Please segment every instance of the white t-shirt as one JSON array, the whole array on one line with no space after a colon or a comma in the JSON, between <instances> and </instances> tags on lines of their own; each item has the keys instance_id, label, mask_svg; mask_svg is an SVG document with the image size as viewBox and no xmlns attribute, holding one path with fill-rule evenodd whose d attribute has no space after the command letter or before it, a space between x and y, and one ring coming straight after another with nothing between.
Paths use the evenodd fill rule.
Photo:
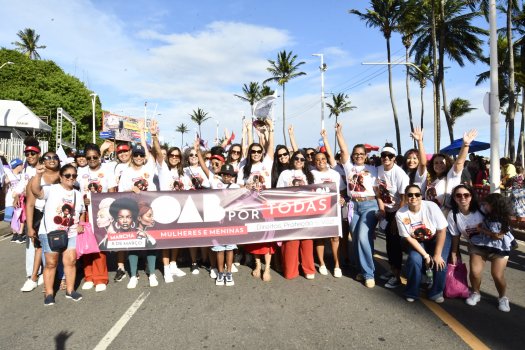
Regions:
<instances>
[{"instance_id":1,"label":"white t-shirt","mask_svg":"<svg viewBox=\"0 0 525 350\"><path fill-rule=\"evenodd\" d=\"M136 169L130 165L122 171L122 174L118 186L118 192L131 192L133 188L136 184L142 191L155 191L157 190L156 186L153 181L153 179L156 169L155 162L149 162L138 169Z\"/></svg>"},{"instance_id":2,"label":"white t-shirt","mask_svg":"<svg viewBox=\"0 0 525 350\"><path fill-rule=\"evenodd\" d=\"M25 163L22 171L20 180L17 186L14 190L15 194L20 194L24 193L25 194L26 187L29 181L32 177L36 175L36 168L33 167Z\"/></svg>"},{"instance_id":3,"label":"white t-shirt","mask_svg":"<svg viewBox=\"0 0 525 350\"><path fill-rule=\"evenodd\" d=\"M377 172L377 168L370 165L355 165L348 160L343 166L346 175L347 183L347 195L351 198L366 197L375 196L374 186L376 186Z\"/></svg>"},{"instance_id":4,"label":"white t-shirt","mask_svg":"<svg viewBox=\"0 0 525 350\"><path fill-rule=\"evenodd\" d=\"M45 204L44 213L44 217L39 228L39 234L46 234L55 230L68 230L68 237L73 237L77 235L77 226L79 222L80 215L84 212L84 204L81 193L76 190L67 190L59 184L53 184L55 185L44 186L43 188ZM73 211L73 206L75 207Z\"/></svg>"},{"instance_id":5,"label":"white t-shirt","mask_svg":"<svg viewBox=\"0 0 525 350\"><path fill-rule=\"evenodd\" d=\"M314 177L314 183L316 184L329 183L334 182L336 185L336 187L339 191L340 187L341 177L339 173L335 170L329 168L328 170L323 172L319 171L316 169L312 171L312 173Z\"/></svg>"},{"instance_id":6,"label":"white t-shirt","mask_svg":"<svg viewBox=\"0 0 525 350\"><path fill-rule=\"evenodd\" d=\"M5 207L10 207L14 206L14 199L13 197L15 193L15 189L20 181L22 177L22 173L16 174L14 174L12 170L6 167L5 172L5 177L4 181L7 182L8 179L9 183L7 186L7 190L5 198Z\"/></svg>"},{"instance_id":7,"label":"white t-shirt","mask_svg":"<svg viewBox=\"0 0 525 350\"><path fill-rule=\"evenodd\" d=\"M212 173L210 170L209 174L210 176L208 180L209 180L212 189L236 189L241 187L237 183L233 183L228 186L228 184L224 183L221 177Z\"/></svg>"},{"instance_id":8,"label":"white t-shirt","mask_svg":"<svg viewBox=\"0 0 525 350\"><path fill-rule=\"evenodd\" d=\"M409 177L400 167L395 164L389 171L385 171L383 166L378 167L377 185L380 195L385 207L385 211L389 212L393 212L399 209L401 198L405 191L405 189L409 184Z\"/></svg>"},{"instance_id":9,"label":"white t-shirt","mask_svg":"<svg viewBox=\"0 0 525 350\"><path fill-rule=\"evenodd\" d=\"M421 207L418 213L411 213L407 205L400 208L396 214L396 221L400 237L412 237L417 239L418 232L428 238L433 237L436 233L436 231L446 228L448 224L447 220L437 205L432 202L421 200Z\"/></svg>"},{"instance_id":10,"label":"white t-shirt","mask_svg":"<svg viewBox=\"0 0 525 350\"><path fill-rule=\"evenodd\" d=\"M454 220L454 212L450 211L447 217L449 231L452 236L456 236L460 235L468 241L472 235L479 233L478 224L482 223L484 219L483 215L478 211L465 215L460 212L456 213L457 226Z\"/></svg>"},{"instance_id":11,"label":"white t-shirt","mask_svg":"<svg viewBox=\"0 0 525 350\"><path fill-rule=\"evenodd\" d=\"M183 174L181 177L179 174L177 168L173 168L170 170L164 161L161 166L158 170L159 178L160 190L165 191L176 191L187 190L191 188L191 181L188 177Z\"/></svg>"},{"instance_id":12,"label":"white t-shirt","mask_svg":"<svg viewBox=\"0 0 525 350\"><path fill-rule=\"evenodd\" d=\"M208 179L205 173L199 165L195 166L191 166L183 168L184 175L190 179L190 188L188 189L195 189L195 185L198 181L203 188L210 188L210 184Z\"/></svg>"},{"instance_id":13,"label":"white t-shirt","mask_svg":"<svg viewBox=\"0 0 525 350\"><path fill-rule=\"evenodd\" d=\"M424 199L427 200L436 202L441 208L445 199L445 205L449 207L450 197L452 191L457 185L461 184L461 172L456 174L454 171L454 167L452 167L447 174L447 176L440 179L436 179L433 183L428 183L427 176L425 176L422 180L421 190L424 195Z\"/></svg>"},{"instance_id":14,"label":"white t-shirt","mask_svg":"<svg viewBox=\"0 0 525 350\"><path fill-rule=\"evenodd\" d=\"M123 171L129 166L129 163L119 163L115 165L115 163L108 163L108 166L110 166L110 164L114 165L114 177L118 187L118 184L119 186L121 176Z\"/></svg>"},{"instance_id":15,"label":"white t-shirt","mask_svg":"<svg viewBox=\"0 0 525 350\"><path fill-rule=\"evenodd\" d=\"M337 163L337 165L333 168L332 169L337 172L340 176L339 187L339 191L342 191L346 189L346 181L345 183L346 176L344 168L342 164Z\"/></svg>"},{"instance_id":16,"label":"white t-shirt","mask_svg":"<svg viewBox=\"0 0 525 350\"><path fill-rule=\"evenodd\" d=\"M281 172L278 179L276 186L277 188L290 187L300 185L307 185L308 183L306 176L302 170L288 169Z\"/></svg>"},{"instance_id":17,"label":"white t-shirt","mask_svg":"<svg viewBox=\"0 0 525 350\"><path fill-rule=\"evenodd\" d=\"M89 168L80 175L78 179L80 188L82 194L99 193L104 193L108 192L108 190L117 186L115 178L113 169L110 167L101 165L98 170L92 170Z\"/></svg>"},{"instance_id":18,"label":"white t-shirt","mask_svg":"<svg viewBox=\"0 0 525 350\"><path fill-rule=\"evenodd\" d=\"M244 178L244 169L245 165L240 168L238 173L237 180L237 184L246 186L250 185L254 183L259 183L263 182L263 189L267 189L271 188L271 171L273 163L272 159L268 156L265 156L262 162L256 164L252 164L251 172L248 178Z\"/></svg>"}]
</instances>

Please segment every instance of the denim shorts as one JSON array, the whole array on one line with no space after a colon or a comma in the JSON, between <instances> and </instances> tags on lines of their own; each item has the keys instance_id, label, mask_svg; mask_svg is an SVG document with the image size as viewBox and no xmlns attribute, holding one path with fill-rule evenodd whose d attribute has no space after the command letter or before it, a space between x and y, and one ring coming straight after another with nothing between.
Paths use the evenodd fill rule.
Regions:
<instances>
[{"instance_id":1,"label":"denim shorts","mask_svg":"<svg viewBox=\"0 0 525 350\"><path fill-rule=\"evenodd\" d=\"M221 245L217 246L214 246L210 249L215 252L230 251L238 248L237 247L236 245Z\"/></svg>"},{"instance_id":2,"label":"denim shorts","mask_svg":"<svg viewBox=\"0 0 525 350\"><path fill-rule=\"evenodd\" d=\"M487 247L481 246L477 246L473 244L469 244L468 247L469 254L473 254L478 255L484 260L493 261L499 258L509 258L509 255L504 253L500 253L492 251Z\"/></svg>"},{"instance_id":3,"label":"denim shorts","mask_svg":"<svg viewBox=\"0 0 525 350\"><path fill-rule=\"evenodd\" d=\"M49 245L47 234L39 234L38 237L44 253L58 253L53 251L52 251ZM72 237L68 237L68 244L67 249L76 249L76 236Z\"/></svg>"}]
</instances>

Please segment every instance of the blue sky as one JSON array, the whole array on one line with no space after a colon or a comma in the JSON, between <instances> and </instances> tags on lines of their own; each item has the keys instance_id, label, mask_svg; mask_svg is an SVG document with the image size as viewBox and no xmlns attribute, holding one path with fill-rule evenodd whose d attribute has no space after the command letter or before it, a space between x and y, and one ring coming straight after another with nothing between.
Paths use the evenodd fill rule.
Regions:
<instances>
[{"instance_id":1,"label":"blue sky","mask_svg":"<svg viewBox=\"0 0 525 350\"><path fill-rule=\"evenodd\" d=\"M319 58L312 57L312 53L323 53L328 67L325 77L325 93L346 92L357 109L341 116L347 141L350 145L363 142L382 145L387 141L396 142L388 90L386 66L362 66L361 62L386 62L386 45L381 33L347 12L352 8L364 11L369 1L304 0L228 1L171 1L163 0L143 1L33 0L16 2L0 0L3 16L0 26L0 45L11 49L18 30L28 27L34 28L47 48L40 51L42 58L54 60L67 72L76 76L99 95L104 109L117 113L141 117L144 113L144 102L148 101L148 115L158 114L162 137L168 142L179 145L181 136L174 131L177 125L184 122L193 130L197 129L188 116L193 109L202 108L218 121L220 132L226 127L240 135L240 123L242 115L250 116L250 106L232 95L241 93L243 84L268 78L267 59L274 59L280 50L293 51L304 64L301 69L308 74L291 81L286 87L286 122L294 125L299 146L316 146L320 130L320 85ZM449 67L446 78L448 98L460 97L468 99L477 110L459 120L455 129L456 138L473 125L479 129L481 141L489 141L489 118L482 108L483 95L489 89L488 85L474 86L475 75L489 68L482 65L468 65L462 69L447 63ZM404 66L395 66L394 71L394 93L400 120L403 151L410 147L407 107L404 85ZM432 110L432 89L430 85L425 91L425 145L429 151L433 149ZM276 143L282 143L282 101L275 107ZM413 114L419 119L420 109L418 83L411 83ZM393 61L405 57L399 36L392 37ZM203 137L212 142L217 124L211 119L203 125ZM330 136L333 132L333 120L325 109L326 126ZM448 136L443 126L441 147L448 145ZM502 117L500 121L502 144L505 126ZM488 29L488 24L481 20L477 23Z\"/></svg>"}]
</instances>

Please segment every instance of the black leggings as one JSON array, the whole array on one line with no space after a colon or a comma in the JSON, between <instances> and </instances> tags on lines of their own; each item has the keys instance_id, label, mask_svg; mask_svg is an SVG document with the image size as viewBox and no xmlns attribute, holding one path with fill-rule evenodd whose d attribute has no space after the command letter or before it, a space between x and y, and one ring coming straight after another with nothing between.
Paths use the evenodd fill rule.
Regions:
<instances>
[{"instance_id":1,"label":"black leggings","mask_svg":"<svg viewBox=\"0 0 525 350\"><path fill-rule=\"evenodd\" d=\"M386 239L386 247L388 260L390 265L394 268L400 271L402 266L402 252L401 239L398 232L397 224L395 218L396 212L386 212L386 216L387 224L385 231Z\"/></svg>"}]
</instances>

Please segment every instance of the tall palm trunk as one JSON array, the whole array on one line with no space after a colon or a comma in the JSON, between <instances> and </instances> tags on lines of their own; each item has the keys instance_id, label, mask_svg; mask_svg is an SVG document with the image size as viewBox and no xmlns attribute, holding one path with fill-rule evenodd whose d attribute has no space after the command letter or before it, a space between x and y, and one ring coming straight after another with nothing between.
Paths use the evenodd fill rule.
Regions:
<instances>
[{"instance_id":1,"label":"tall palm trunk","mask_svg":"<svg viewBox=\"0 0 525 350\"><path fill-rule=\"evenodd\" d=\"M521 119L520 132L518 148L517 155L518 159L521 163L522 156L521 156L524 151L522 145L524 141L525 125L525 99L524 92L525 94L525 89L521 88L522 99L521 110Z\"/></svg>"},{"instance_id":2,"label":"tall palm trunk","mask_svg":"<svg viewBox=\"0 0 525 350\"><path fill-rule=\"evenodd\" d=\"M446 120L448 132L449 134L450 142L451 144L454 140L454 136L453 125L449 109L448 110L448 105L445 86L445 81L444 78L441 82L442 91L443 103L443 108Z\"/></svg>"},{"instance_id":3,"label":"tall palm trunk","mask_svg":"<svg viewBox=\"0 0 525 350\"><path fill-rule=\"evenodd\" d=\"M337 152L337 133L338 132L334 131L334 156ZM338 120L338 114L335 114L335 123L337 126Z\"/></svg>"},{"instance_id":4,"label":"tall palm trunk","mask_svg":"<svg viewBox=\"0 0 525 350\"><path fill-rule=\"evenodd\" d=\"M514 122L516 111L515 83L514 68L514 57L512 37L512 12L513 0L507 0L507 31L508 55L509 83L508 90L509 100L509 104L507 112L508 113L507 117L509 125L508 131L509 135L508 153L511 161L515 161L515 150L514 127Z\"/></svg>"},{"instance_id":5,"label":"tall palm trunk","mask_svg":"<svg viewBox=\"0 0 525 350\"><path fill-rule=\"evenodd\" d=\"M406 83L407 104L409 116L410 129L412 133L414 130L412 111L411 104L410 90L410 86L409 81L410 81L409 76L410 78L409 70L410 66L406 66ZM405 46L406 52L406 62L409 62L409 57L410 59L409 52L409 48L410 44ZM415 149L416 147L416 142L417 141L413 140L414 146Z\"/></svg>"},{"instance_id":6,"label":"tall palm trunk","mask_svg":"<svg viewBox=\"0 0 525 350\"><path fill-rule=\"evenodd\" d=\"M447 103L444 79L444 71L445 39L445 28L444 24L445 18L444 8L444 4L443 0L440 0L439 5L440 16L439 37L438 45L439 59L439 79L442 91L443 103L443 109L450 139L451 144L453 141L453 127L450 114Z\"/></svg>"},{"instance_id":7,"label":"tall palm trunk","mask_svg":"<svg viewBox=\"0 0 525 350\"><path fill-rule=\"evenodd\" d=\"M183 137L184 133L181 132L181 150L183 148L183 144L184 144L183 140L184 136Z\"/></svg>"},{"instance_id":8,"label":"tall palm trunk","mask_svg":"<svg viewBox=\"0 0 525 350\"><path fill-rule=\"evenodd\" d=\"M433 92L434 114L434 132L435 138L434 151L440 151L440 136L441 132L440 127L440 94L439 90L440 82L440 78L438 74L437 45L436 20L435 1L431 0L432 24L431 28L432 46L432 55L433 77Z\"/></svg>"},{"instance_id":9,"label":"tall palm trunk","mask_svg":"<svg viewBox=\"0 0 525 350\"><path fill-rule=\"evenodd\" d=\"M424 129L424 88L421 88L420 97L421 107L420 124L420 128L423 129Z\"/></svg>"},{"instance_id":10,"label":"tall palm trunk","mask_svg":"<svg viewBox=\"0 0 525 350\"><path fill-rule=\"evenodd\" d=\"M388 65L389 88L390 97L393 113L395 126L397 146L398 154L402 154L401 146L400 133L399 123L393 94L392 79L391 65ZM387 36L386 40L387 48L387 62L390 63L391 61L390 40Z\"/></svg>"},{"instance_id":11,"label":"tall palm trunk","mask_svg":"<svg viewBox=\"0 0 525 350\"><path fill-rule=\"evenodd\" d=\"M287 147L286 129L285 114L285 84L283 84L283 128L282 126L283 134L283 138L285 146Z\"/></svg>"}]
</instances>

